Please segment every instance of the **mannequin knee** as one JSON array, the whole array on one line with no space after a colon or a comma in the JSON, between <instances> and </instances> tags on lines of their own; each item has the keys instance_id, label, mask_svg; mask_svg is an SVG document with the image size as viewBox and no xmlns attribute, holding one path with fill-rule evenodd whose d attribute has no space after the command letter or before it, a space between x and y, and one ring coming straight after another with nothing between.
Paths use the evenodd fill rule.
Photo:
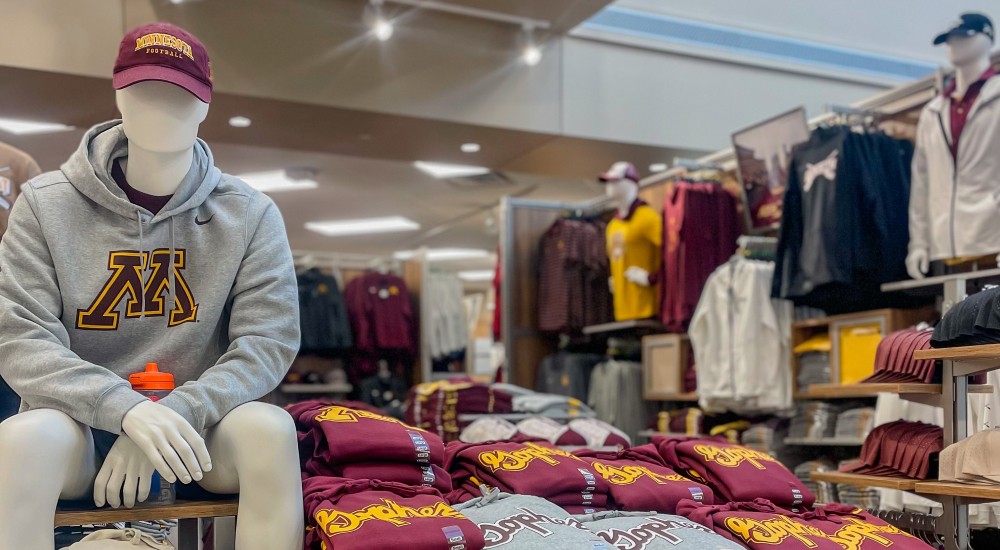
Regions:
<instances>
[{"instance_id":1,"label":"mannequin knee","mask_svg":"<svg viewBox=\"0 0 1000 550\"><path fill-rule=\"evenodd\" d=\"M64 456L68 457L78 445L81 433L80 426L77 422L64 413L49 409L39 409L18 414L0 423L0 455L9 457L20 454L45 455L55 457Z\"/></svg>"},{"instance_id":2,"label":"mannequin knee","mask_svg":"<svg viewBox=\"0 0 1000 550\"><path fill-rule=\"evenodd\" d=\"M256 448L261 445L274 446L286 443L297 449L296 429L291 416L284 410L276 406L258 402L251 402L236 408L227 415L224 420L225 429L237 436L237 440L246 442Z\"/></svg>"}]
</instances>

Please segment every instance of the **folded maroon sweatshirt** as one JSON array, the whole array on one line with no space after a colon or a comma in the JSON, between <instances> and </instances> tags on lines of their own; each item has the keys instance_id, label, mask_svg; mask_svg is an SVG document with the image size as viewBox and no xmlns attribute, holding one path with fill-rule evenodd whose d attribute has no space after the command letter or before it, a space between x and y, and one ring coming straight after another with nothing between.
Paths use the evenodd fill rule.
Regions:
<instances>
[{"instance_id":1,"label":"folded maroon sweatshirt","mask_svg":"<svg viewBox=\"0 0 1000 550\"><path fill-rule=\"evenodd\" d=\"M446 495L453 490L451 478L448 472L435 465L427 466L385 461L382 462L359 462L346 464L335 468L336 476L349 479L366 479L387 482L401 483L405 485L431 487Z\"/></svg>"},{"instance_id":2,"label":"folded maroon sweatshirt","mask_svg":"<svg viewBox=\"0 0 1000 550\"><path fill-rule=\"evenodd\" d=\"M337 405L317 404L311 407L298 407L294 409L294 416L299 433L300 450L309 454L302 457L307 469L317 471L317 475L329 475L317 466L315 462L321 462L331 467L354 462L389 461L426 465L442 465L444 457L444 445L440 438L430 433L408 425L394 418L361 410L347 408ZM310 465L309 457L314 459Z\"/></svg>"},{"instance_id":3,"label":"folded maroon sweatshirt","mask_svg":"<svg viewBox=\"0 0 1000 550\"><path fill-rule=\"evenodd\" d=\"M483 550L485 543L480 529L463 515L450 507L435 489L364 480L355 481L333 478L313 477L304 482L303 491L307 524L306 545L311 549L349 550L398 547L403 540L407 549L417 550Z\"/></svg>"},{"instance_id":4,"label":"folded maroon sweatshirt","mask_svg":"<svg viewBox=\"0 0 1000 550\"><path fill-rule=\"evenodd\" d=\"M711 487L718 502L747 502L759 498L767 499L777 505L795 509L810 508L815 501L815 495L787 468L768 454L737 445L731 444L720 438L702 438L677 437L673 438L654 438L654 442L667 466Z\"/></svg>"},{"instance_id":5,"label":"folded maroon sweatshirt","mask_svg":"<svg viewBox=\"0 0 1000 550\"><path fill-rule=\"evenodd\" d=\"M706 504L714 504L715 500L714 494L710 488L687 478L664 466L624 459L583 458L590 463L592 470L607 482L614 509L629 511L652 511L669 514L676 514L677 504L683 500L693 500Z\"/></svg>"},{"instance_id":6,"label":"folded maroon sweatshirt","mask_svg":"<svg viewBox=\"0 0 1000 550\"><path fill-rule=\"evenodd\" d=\"M778 507L762 498L752 502L734 503L711 506L685 501L678 506L678 513L691 520L712 529L717 533L752 550L773 550L777 548L792 550L888 550L931 550L929 546L914 537L859 509L838 504L834 504L811 512L797 513Z\"/></svg>"},{"instance_id":7,"label":"folded maroon sweatshirt","mask_svg":"<svg viewBox=\"0 0 1000 550\"><path fill-rule=\"evenodd\" d=\"M531 495L546 498L572 494L587 498L585 494L608 495L607 483L593 472L585 461L548 443L542 442L495 442L472 444L453 442L447 448L446 468L452 475L453 485L460 486L465 481L473 477L477 480L511 494Z\"/></svg>"}]
</instances>

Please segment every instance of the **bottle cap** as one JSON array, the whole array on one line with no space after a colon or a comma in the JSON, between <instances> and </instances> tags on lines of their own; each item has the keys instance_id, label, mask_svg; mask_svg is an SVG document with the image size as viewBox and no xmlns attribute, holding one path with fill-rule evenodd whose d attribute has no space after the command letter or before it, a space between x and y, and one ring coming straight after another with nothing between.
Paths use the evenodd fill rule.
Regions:
<instances>
[{"instance_id":1,"label":"bottle cap","mask_svg":"<svg viewBox=\"0 0 1000 550\"><path fill-rule=\"evenodd\" d=\"M146 366L145 372L135 373L129 376L129 381L133 390L140 391L171 391L175 389L174 378L172 374L159 371L157 362L148 362Z\"/></svg>"}]
</instances>

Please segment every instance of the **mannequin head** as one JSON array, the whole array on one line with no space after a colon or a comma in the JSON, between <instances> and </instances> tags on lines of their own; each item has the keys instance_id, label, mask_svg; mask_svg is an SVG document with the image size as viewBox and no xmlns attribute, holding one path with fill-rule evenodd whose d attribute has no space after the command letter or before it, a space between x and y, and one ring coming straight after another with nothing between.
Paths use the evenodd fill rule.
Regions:
<instances>
[{"instance_id":1,"label":"mannequin head","mask_svg":"<svg viewBox=\"0 0 1000 550\"><path fill-rule=\"evenodd\" d=\"M160 81L143 81L116 91L116 101L122 115L124 132L130 143L144 150L156 153L174 153L192 149L197 138L199 126L206 118L209 106L186 90L176 85Z\"/></svg>"},{"instance_id":2,"label":"mannequin head","mask_svg":"<svg viewBox=\"0 0 1000 550\"><path fill-rule=\"evenodd\" d=\"M947 43L947 47L949 59L953 66L957 67L961 67L973 64L981 64L984 60L988 61L993 44L989 37L983 34L977 34L970 36L954 36L948 39Z\"/></svg>"},{"instance_id":3,"label":"mannequin head","mask_svg":"<svg viewBox=\"0 0 1000 550\"><path fill-rule=\"evenodd\" d=\"M621 179L612 181L605 183L606 196L619 205L630 206L637 196L638 192L638 187L636 183L628 179Z\"/></svg>"}]
</instances>

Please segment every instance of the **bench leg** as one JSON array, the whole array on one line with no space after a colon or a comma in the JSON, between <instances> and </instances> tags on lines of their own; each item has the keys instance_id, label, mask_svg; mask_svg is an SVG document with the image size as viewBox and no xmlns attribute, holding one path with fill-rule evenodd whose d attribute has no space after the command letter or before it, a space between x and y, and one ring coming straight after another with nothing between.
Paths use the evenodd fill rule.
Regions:
<instances>
[{"instance_id":1,"label":"bench leg","mask_svg":"<svg viewBox=\"0 0 1000 550\"><path fill-rule=\"evenodd\" d=\"M198 519L180 519L178 522L178 545L177 550L199 550L201 536L200 523Z\"/></svg>"},{"instance_id":2,"label":"bench leg","mask_svg":"<svg viewBox=\"0 0 1000 550\"><path fill-rule=\"evenodd\" d=\"M215 550L235 550L236 546L236 517L218 517L214 519L214 546Z\"/></svg>"}]
</instances>

